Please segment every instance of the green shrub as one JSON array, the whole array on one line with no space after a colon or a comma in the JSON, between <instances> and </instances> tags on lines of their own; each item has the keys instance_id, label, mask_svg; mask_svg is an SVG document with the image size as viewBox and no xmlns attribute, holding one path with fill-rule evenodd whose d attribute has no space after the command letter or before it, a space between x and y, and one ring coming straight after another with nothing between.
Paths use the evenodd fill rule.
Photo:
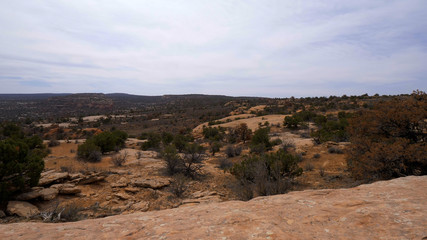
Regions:
<instances>
[{"instance_id":1,"label":"green shrub","mask_svg":"<svg viewBox=\"0 0 427 240\"><path fill-rule=\"evenodd\" d=\"M162 140L161 136L159 134L152 132L148 134L147 141L142 144L141 149L145 151L151 149L155 149L159 148L160 144L160 143Z\"/></svg>"},{"instance_id":2,"label":"green shrub","mask_svg":"<svg viewBox=\"0 0 427 240\"><path fill-rule=\"evenodd\" d=\"M2 134L0 142L0 202L7 201L11 195L37 185L40 177L40 174L44 168L44 164L43 157L47 156L47 152L40 138L36 136L25 138L23 133L17 125L10 124L2 128Z\"/></svg>"},{"instance_id":3,"label":"green shrub","mask_svg":"<svg viewBox=\"0 0 427 240\"><path fill-rule=\"evenodd\" d=\"M267 151L272 149L272 143L270 142L268 134L270 130L270 128L266 127L264 128L260 128L255 131L252 137L251 142L251 152L260 153Z\"/></svg>"},{"instance_id":4,"label":"green shrub","mask_svg":"<svg viewBox=\"0 0 427 240\"><path fill-rule=\"evenodd\" d=\"M230 171L239 181L243 191L254 191L256 195L270 195L283 193L289 190L291 179L302 174L302 169L298 166L297 161L298 161L297 157L282 150L277 151L279 152L258 156L255 155L246 157L242 162L233 165Z\"/></svg>"}]
</instances>

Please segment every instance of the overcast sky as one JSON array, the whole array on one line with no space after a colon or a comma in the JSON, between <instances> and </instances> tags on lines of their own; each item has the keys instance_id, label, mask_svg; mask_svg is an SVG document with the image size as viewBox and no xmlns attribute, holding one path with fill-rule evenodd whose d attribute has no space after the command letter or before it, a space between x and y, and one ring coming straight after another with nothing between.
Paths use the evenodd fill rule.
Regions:
<instances>
[{"instance_id":1,"label":"overcast sky","mask_svg":"<svg viewBox=\"0 0 427 240\"><path fill-rule=\"evenodd\" d=\"M190 93L217 94L236 96L265 96L270 97L347 95L360 94L389 94L410 93L416 89L427 91L427 0L351 0L309 1L279 0L275 1L189 0L152 0L148 1L136 0L104 1L80 0L0 0L0 93L35 93L120 92L143 95L184 94Z\"/></svg>"}]
</instances>

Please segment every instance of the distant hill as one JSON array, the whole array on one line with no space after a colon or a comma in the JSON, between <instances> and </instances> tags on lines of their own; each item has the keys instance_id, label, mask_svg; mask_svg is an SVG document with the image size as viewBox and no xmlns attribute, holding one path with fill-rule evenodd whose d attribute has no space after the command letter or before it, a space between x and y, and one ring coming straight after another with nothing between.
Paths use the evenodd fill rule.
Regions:
<instances>
[{"instance_id":1,"label":"distant hill","mask_svg":"<svg viewBox=\"0 0 427 240\"><path fill-rule=\"evenodd\" d=\"M45 93L47 94L0 94L0 121L9 120L13 120L29 118L34 119L40 118L75 117L89 115L125 113L127 111L143 111L148 108L153 110L153 105L157 105L156 109L173 109L170 105L178 105L182 107L225 104L229 101L251 99L261 99L263 98L240 97L232 97L220 95L204 95L200 94L178 95L150 96L144 96L121 93L112 93L108 94L98 93L82 93L72 94L68 93L54 94Z\"/></svg>"}]
</instances>

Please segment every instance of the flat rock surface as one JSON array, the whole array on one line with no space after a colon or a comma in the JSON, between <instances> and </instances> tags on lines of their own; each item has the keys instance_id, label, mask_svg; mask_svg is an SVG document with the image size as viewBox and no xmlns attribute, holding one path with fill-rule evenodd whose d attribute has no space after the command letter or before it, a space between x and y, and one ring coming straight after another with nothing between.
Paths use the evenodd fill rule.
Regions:
<instances>
[{"instance_id":1,"label":"flat rock surface","mask_svg":"<svg viewBox=\"0 0 427 240\"><path fill-rule=\"evenodd\" d=\"M310 190L266 197L260 197L247 202L233 201L200 205L157 211L114 216L101 219L93 219L70 223L19 223L0 225L0 239L421 239L427 236L427 176L420 177L409 177L363 185L350 189L324 190Z\"/></svg>"}]
</instances>

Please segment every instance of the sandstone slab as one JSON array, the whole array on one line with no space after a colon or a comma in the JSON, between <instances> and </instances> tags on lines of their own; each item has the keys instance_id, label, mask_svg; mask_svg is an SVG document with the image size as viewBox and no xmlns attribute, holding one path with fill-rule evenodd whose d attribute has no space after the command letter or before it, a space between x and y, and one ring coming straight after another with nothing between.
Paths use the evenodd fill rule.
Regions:
<instances>
[{"instance_id":1,"label":"sandstone slab","mask_svg":"<svg viewBox=\"0 0 427 240\"><path fill-rule=\"evenodd\" d=\"M41 177L39 181L39 186L45 186L53 183L62 181L70 176L69 175L67 172L57 172L49 171L41 174Z\"/></svg>"},{"instance_id":2,"label":"sandstone slab","mask_svg":"<svg viewBox=\"0 0 427 240\"><path fill-rule=\"evenodd\" d=\"M348 189L320 190L312 190L293 192L287 194L265 197L259 197L247 202L233 201L207 204L156 211L113 216L100 219L91 219L78 222L53 224L26 222L0 225L0 239L154 239L422 239L427 236L427 176L411 177L379 182Z\"/></svg>"},{"instance_id":3,"label":"sandstone slab","mask_svg":"<svg viewBox=\"0 0 427 240\"><path fill-rule=\"evenodd\" d=\"M9 215L17 215L23 217L30 217L32 216L40 213L37 207L27 202L19 201L9 201L7 206L7 210L6 210ZM4 239L6 238L2 238L0 235L0 239Z\"/></svg>"},{"instance_id":4,"label":"sandstone slab","mask_svg":"<svg viewBox=\"0 0 427 240\"><path fill-rule=\"evenodd\" d=\"M16 200L22 201L26 201L30 200L35 199L41 196L40 189L34 189L28 192L22 193L15 197Z\"/></svg>"}]
</instances>

